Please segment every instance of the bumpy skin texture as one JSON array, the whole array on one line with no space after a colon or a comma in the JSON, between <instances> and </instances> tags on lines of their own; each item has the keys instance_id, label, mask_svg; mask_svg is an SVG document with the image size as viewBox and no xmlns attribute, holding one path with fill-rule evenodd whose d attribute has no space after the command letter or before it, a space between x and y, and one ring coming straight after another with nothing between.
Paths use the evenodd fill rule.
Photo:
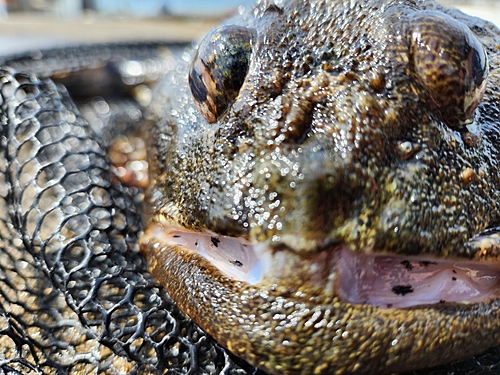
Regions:
<instances>
[{"instance_id":1,"label":"bumpy skin texture","mask_svg":"<svg viewBox=\"0 0 500 375\"><path fill-rule=\"evenodd\" d=\"M145 261L138 252L137 237L143 228L139 212L142 194L138 189L120 187L111 171L105 149L110 137L136 125L142 108L133 105L115 106L100 99L87 105L77 107L63 88L44 78L53 74L95 67L95 63L122 56L134 60L148 59L147 66L159 55L155 53L134 53L135 47L92 46L54 50L26 58L2 59L2 63L41 76L0 68L0 372L11 375L28 374L257 374L262 373L231 357L197 326L183 315L172 300L147 271ZM278 331L285 320L279 312L290 310L289 319L306 315L303 304L286 305L283 290L258 291L221 278L197 259L188 264L172 258L170 278L183 281L194 266L190 287L182 289L181 281L171 291L178 297L200 284L205 292L201 300L216 297L202 306L222 307L229 317L247 306L249 297L262 309L275 306L274 323L264 317L253 324L264 332L270 326ZM428 316L436 316L438 321L421 329L407 325L412 314L395 314L393 326L408 345L414 332L436 331L433 341L414 341L412 346L429 354L420 365L428 366L437 358L448 361L451 350L443 351L439 344L453 342L459 353L463 348L480 350L482 333L494 342L496 304L486 304L464 311L451 307L429 312ZM351 322L330 321L345 328L339 341L346 345L336 353L353 357L346 364L359 372L380 369L385 356L374 356L380 343L380 353L388 348L387 339L378 333L354 351L361 338L388 326L368 315L373 308L358 309L323 301L331 307L312 314L310 322L322 316L329 320L337 313ZM286 47L298 42L304 48L304 39L291 37L282 50L288 53L271 56L271 49L260 48L261 55L254 54L253 79L242 94L253 100L247 104L256 117L268 94L279 99L284 80L265 81L286 74L290 66L295 71L315 61L302 57L300 50ZM494 126L498 121L497 38L495 29L481 21L468 19L489 50L492 71L485 101L475 113L478 137L465 137L469 146L477 141L498 145ZM172 146L172 116L179 119L179 112L195 119L200 131L225 128L219 124L209 128L201 119L188 94L178 98L179 84L186 89L186 70L180 69L165 78L171 94L167 108L156 106L168 97L160 96L152 110L170 120L156 123L168 131L158 134L156 145L167 155L166 145ZM466 361L420 372L424 374L499 374L500 350L496 348ZM273 134L266 121L278 127L280 113L287 114L292 130L301 123L304 113L291 111L277 102L263 107L253 135L258 140ZM360 82L346 82L338 91L337 104L348 101L353 104L336 112L339 120L363 111L364 95L351 96L343 90L354 90ZM311 366L318 354L302 342L296 343L297 335L289 335L292 351L279 346L273 350L286 350L286 360ZM275 343L249 338L243 354L261 364ZM259 35L270 43L279 43L289 30L270 9L266 19L275 21L272 30L262 27ZM249 327L237 338L239 324L214 321L200 320L211 333L235 326L233 351L238 352ZM472 166L494 165L495 149L482 145ZM307 5L290 4L298 11L281 13L294 19L293 25L307 27L301 20ZM325 39L330 22L326 13L324 25L311 30L310 40ZM244 213L259 213L259 192L253 189ZM491 321L480 318L475 338L468 333L473 316L489 313ZM411 109L423 105L421 112L440 117L424 96ZM243 151L246 132L238 130L229 141ZM197 223L186 214L188 206L179 201L185 223L203 227L206 215ZM396 89L390 90L375 76L373 87L396 94L395 100L406 97ZM318 343L329 334L321 326L327 320L303 329L318 332ZM448 154L449 164L465 152L457 132L449 132L458 136L457 154ZM219 219L221 231L240 233L236 224L227 226ZM291 146L304 143L297 131L291 131ZM481 187L493 194L496 186L490 177ZM468 204L451 196L450 209ZM408 112L401 123L409 125L417 121ZM376 358L368 366L354 365L360 359ZM248 297L239 299L231 294L241 286L240 293L248 292ZM199 174L208 177L207 164L200 162ZM372 26L381 30L385 20L376 17ZM357 316L363 333L352 331ZM275 367L282 354L269 360L269 367ZM376 46L384 45L384 35L376 35ZM193 170L194 181L182 187L190 188L199 183ZM393 56L388 54L384 61L390 67ZM471 210L485 210L486 201ZM426 159L424 164L447 166ZM431 149L439 156L441 143ZM236 191L253 187L220 188ZM157 163L157 172L165 169L165 164ZM453 337L461 329L465 330L463 337ZM425 179L425 174L414 174L415 179ZM224 207L220 206L221 213L213 217L224 217ZM190 146L178 137L181 147ZM438 179L431 168L427 175ZM495 244L493 229L488 238ZM292 61L281 66L283 57ZM398 360L397 348L390 353ZM345 30L346 41L353 30ZM291 279L300 280L296 271ZM394 16L397 35L398 17ZM263 4L257 14L264 14ZM275 70L268 70L270 60ZM160 258L168 256L153 251ZM188 305L186 311L196 316ZM373 196L383 194L375 189ZM404 352L406 361L412 355ZM442 131L446 126L435 124ZM311 50L321 50L308 44ZM292 357L294 350L301 355ZM198 190L190 190L194 197Z\"/></svg>"},{"instance_id":2,"label":"bumpy skin texture","mask_svg":"<svg viewBox=\"0 0 500 375\"><path fill-rule=\"evenodd\" d=\"M499 301L469 305L449 304L395 310L349 304L299 281L302 274L308 275L307 258L324 256L324 262L332 262L331 254L339 243L357 252L379 252L498 261L499 250L496 227L500 224L498 155L500 32L493 25L425 1L286 1L274 3L263 1L236 23L254 31L252 56L248 74L236 99L216 122L210 125L199 113L187 88L187 64L166 78L151 107L152 149L150 161L152 184L148 195L151 223L175 223L195 231L208 231L269 244L293 260L293 270L255 287L223 277L217 269L181 247L153 246L156 242L147 236L142 245L151 271L183 310L227 348L259 367L276 374L387 373L426 367L463 358L500 343ZM429 69L418 61L413 31L430 28L414 21L426 10L437 10L469 26L488 54L489 75L485 93L467 126L459 120L464 112L459 91L450 90L439 100L432 88L432 78L422 79L421 70ZM429 34L445 40L448 36L435 30L431 24ZM456 116L449 106L456 106Z\"/></svg>"}]
</instances>

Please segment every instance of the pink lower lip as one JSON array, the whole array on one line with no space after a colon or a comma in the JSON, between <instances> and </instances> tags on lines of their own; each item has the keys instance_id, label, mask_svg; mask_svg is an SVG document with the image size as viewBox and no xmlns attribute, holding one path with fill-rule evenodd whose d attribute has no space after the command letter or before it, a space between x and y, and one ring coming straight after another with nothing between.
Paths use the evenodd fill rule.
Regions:
<instances>
[{"instance_id":1,"label":"pink lower lip","mask_svg":"<svg viewBox=\"0 0 500 375\"><path fill-rule=\"evenodd\" d=\"M324 251L334 251L334 266L330 269L323 269L332 266L311 262L311 267L315 267L313 273L334 274L334 294L339 296L343 301L353 304L371 305L381 308L400 308L447 303L459 303L468 304L488 301L500 297L500 266L483 261L468 261L453 259L440 259L424 256L410 256L375 254L359 254L341 246ZM199 254L215 266L226 277L255 285L269 277L268 273L281 268L275 266L272 262L279 262L284 258L282 253L278 258L275 251L265 244L250 244L237 239L207 234L181 231L176 228L169 231L159 227L155 231L155 236L168 245L179 247ZM273 274L273 281L280 278Z\"/></svg>"},{"instance_id":2,"label":"pink lower lip","mask_svg":"<svg viewBox=\"0 0 500 375\"><path fill-rule=\"evenodd\" d=\"M379 255L358 255L349 250L343 249L338 261L339 278L340 282L339 295L347 302L358 304L366 304L384 308L402 308L420 305L447 303L475 303L482 302L500 297L500 266L481 262L446 259L435 259L418 256L411 257Z\"/></svg>"}]
</instances>

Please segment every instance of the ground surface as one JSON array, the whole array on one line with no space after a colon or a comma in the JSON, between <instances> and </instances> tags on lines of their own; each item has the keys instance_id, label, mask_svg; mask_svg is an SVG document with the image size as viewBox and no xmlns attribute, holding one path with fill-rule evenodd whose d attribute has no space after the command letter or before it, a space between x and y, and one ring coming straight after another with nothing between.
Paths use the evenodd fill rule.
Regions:
<instances>
[{"instance_id":1,"label":"ground surface","mask_svg":"<svg viewBox=\"0 0 500 375\"><path fill-rule=\"evenodd\" d=\"M199 38L221 20L215 19L202 20L198 19L148 19L120 18L105 18L97 16L87 16L75 19L66 19L30 14L12 14L5 18L0 18L0 56L36 48L45 48L68 44L90 43L116 41L161 40L187 41ZM490 20L500 26L500 0L474 0L461 4L451 0L441 0L449 6L455 6L470 14Z\"/></svg>"}]
</instances>

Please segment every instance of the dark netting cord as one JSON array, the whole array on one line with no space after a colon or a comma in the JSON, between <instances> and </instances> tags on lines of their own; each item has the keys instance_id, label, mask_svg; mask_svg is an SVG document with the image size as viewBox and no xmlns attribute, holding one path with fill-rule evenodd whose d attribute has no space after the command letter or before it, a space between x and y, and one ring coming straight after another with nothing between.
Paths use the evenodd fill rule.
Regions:
<instances>
[{"instance_id":1,"label":"dark netting cord","mask_svg":"<svg viewBox=\"0 0 500 375\"><path fill-rule=\"evenodd\" d=\"M235 365L232 359L197 327L182 315L170 299L145 271L145 262L138 253L136 238L142 227L136 204L141 192L113 184L105 151L64 91L49 81L42 81L31 75L1 70L1 117L2 123L0 173L0 235L2 239L0 263L0 358L10 358L0 363L4 373L40 374L89 373L132 373L213 374L218 373L243 374L253 371L247 366L246 370Z\"/></svg>"},{"instance_id":2,"label":"dark netting cord","mask_svg":"<svg viewBox=\"0 0 500 375\"><path fill-rule=\"evenodd\" d=\"M0 72L0 105L2 128L0 139L0 271L0 375L37 374L250 374L263 374L245 363L232 357L179 312L176 306L146 271L145 262L139 254L136 241L142 227L139 214L142 191L122 187L115 183L109 167L102 135L96 136L99 126L103 126L102 133L109 133L108 123L114 116L124 122L120 105L115 106L116 113L103 119L92 108L99 105L99 101L82 107L86 117L98 125L91 128L81 116L65 90L49 81L3 68ZM494 350L463 363L420 372L424 374L499 374L500 351ZM138 122L139 115L128 120Z\"/></svg>"}]
</instances>

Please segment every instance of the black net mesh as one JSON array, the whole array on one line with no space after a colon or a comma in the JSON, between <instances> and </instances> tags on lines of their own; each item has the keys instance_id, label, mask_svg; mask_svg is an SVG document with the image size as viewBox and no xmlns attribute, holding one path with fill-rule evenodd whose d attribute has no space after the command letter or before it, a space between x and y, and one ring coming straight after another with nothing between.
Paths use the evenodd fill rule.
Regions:
<instances>
[{"instance_id":1,"label":"black net mesh","mask_svg":"<svg viewBox=\"0 0 500 375\"><path fill-rule=\"evenodd\" d=\"M141 212L142 190L120 186L110 171L106 148L113 135L134 126L141 118L141 106L127 100L114 103L98 98L77 109L65 89L49 80L5 68L0 70L0 113L2 126L0 141L0 375L35 374L256 374L261 372L232 357L180 312L171 300L146 271L145 262L139 253L136 240L142 229ZM488 353L465 362L421 373L444 374L499 374L499 356L497 348ZM21 67L29 68L28 59L18 58L11 63L22 62Z\"/></svg>"},{"instance_id":2,"label":"black net mesh","mask_svg":"<svg viewBox=\"0 0 500 375\"><path fill-rule=\"evenodd\" d=\"M64 90L48 80L40 80L34 76L5 69L0 71L1 119L2 123L0 169L0 260L0 351L4 372L28 374L91 373L161 373L248 373L232 362L226 353L178 311L176 307L145 270L145 262L138 253L136 240L142 226L138 209L142 194L138 189L120 187L112 178L104 145L97 141L94 130L84 121Z\"/></svg>"}]
</instances>

